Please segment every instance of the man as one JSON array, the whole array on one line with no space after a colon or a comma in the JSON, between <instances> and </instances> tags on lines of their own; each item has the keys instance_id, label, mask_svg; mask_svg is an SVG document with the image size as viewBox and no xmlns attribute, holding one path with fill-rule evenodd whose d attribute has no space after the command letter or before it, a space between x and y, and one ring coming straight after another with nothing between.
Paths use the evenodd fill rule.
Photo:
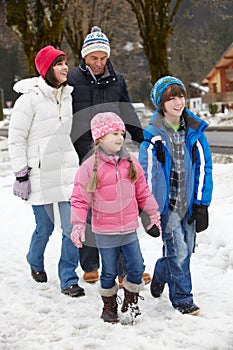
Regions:
<instances>
[{"instance_id":1,"label":"man","mask_svg":"<svg viewBox=\"0 0 233 350\"><path fill-rule=\"evenodd\" d=\"M68 84L74 87L72 95L73 99L73 126L71 135L75 149L78 154L80 165L89 152L92 144L92 138L90 128L91 119L98 113L108 111L114 112L120 116L124 122L127 130L131 136L132 140L140 144L143 140L143 131L139 120L130 100L125 79L121 74L115 71L109 59L110 53L110 45L107 36L103 33L99 27L95 26L85 38L81 52L82 58L80 65L69 71L68 80ZM85 244L80 251L80 262L81 266L84 271L84 281L92 283L98 281L99 256L98 249L96 248L90 224L91 213L89 213ZM151 279L149 274L144 274L143 278L145 283L149 283Z\"/></svg>"}]
</instances>

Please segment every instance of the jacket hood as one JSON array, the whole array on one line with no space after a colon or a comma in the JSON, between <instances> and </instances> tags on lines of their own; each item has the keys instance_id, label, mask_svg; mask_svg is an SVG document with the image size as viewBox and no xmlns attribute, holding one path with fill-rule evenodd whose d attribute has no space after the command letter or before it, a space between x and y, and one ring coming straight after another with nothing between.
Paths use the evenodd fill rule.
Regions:
<instances>
[{"instance_id":1,"label":"jacket hood","mask_svg":"<svg viewBox=\"0 0 233 350\"><path fill-rule=\"evenodd\" d=\"M183 117L185 121L186 127L194 130L195 131L197 130L203 132L208 127L208 123L201 119L189 110L190 109L185 108L183 112ZM149 125L155 125L158 129L162 129L164 126L163 121L164 117L162 115L160 111L160 108L158 108L154 113L151 118L149 122Z\"/></svg>"},{"instance_id":2,"label":"jacket hood","mask_svg":"<svg viewBox=\"0 0 233 350\"><path fill-rule=\"evenodd\" d=\"M13 87L13 90L18 93L28 93L34 89L34 88L38 86L38 81L39 77L35 77L31 78L23 79L15 83Z\"/></svg>"},{"instance_id":3,"label":"jacket hood","mask_svg":"<svg viewBox=\"0 0 233 350\"><path fill-rule=\"evenodd\" d=\"M30 93L31 91L35 91L39 88L42 91L46 93L51 94L54 89L53 87L49 86L46 82L41 76L38 77L34 77L21 80L14 84L13 89L15 92L23 94L24 93ZM64 96L68 95L73 91L73 87L72 87L68 85L64 86L63 91Z\"/></svg>"},{"instance_id":4,"label":"jacket hood","mask_svg":"<svg viewBox=\"0 0 233 350\"><path fill-rule=\"evenodd\" d=\"M130 155L128 151L123 147L122 147L119 152L116 153L116 157L117 156L120 162L121 159L129 159L130 157ZM100 146L99 153L100 158L104 159L107 162L112 162L113 158L114 157L110 156L103 151L103 148L102 150Z\"/></svg>"}]
</instances>

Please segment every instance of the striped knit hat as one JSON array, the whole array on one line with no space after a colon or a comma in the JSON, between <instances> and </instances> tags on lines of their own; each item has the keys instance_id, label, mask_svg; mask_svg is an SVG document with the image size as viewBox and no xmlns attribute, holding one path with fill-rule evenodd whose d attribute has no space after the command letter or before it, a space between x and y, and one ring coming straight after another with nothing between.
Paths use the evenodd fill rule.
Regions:
<instances>
[{"instance_id":1,"label":"striped knit hat","mask_svg":"<svg viewBox=\"0 0 233 350\"><path fill-rule=\"evenodd\" d=\"M98 26L94 26L91 30L91 33L87 35L84 41L83 46L81 52L82 57L84 58L89 54L96 51L102 51L107 53L107 57L111 56L110 55L110 46L109 41L107 37L101 30Z\"/></svg>"},{"instance_id":2,"label":"striped knit hat","mask_svg":"<svg viewBox=\"0 0 233 350\"><path fill-rule=\"evenodd\" d=\"M150 97L153 104L157 107L160 105L161 99L164 92L167 88L168 86L176 84L179 85L186 91L186 89L184 85L179 79L172 76L166 76L161 78L155 83L155 84L151 91Z\"/></svg>"}]
</instances>

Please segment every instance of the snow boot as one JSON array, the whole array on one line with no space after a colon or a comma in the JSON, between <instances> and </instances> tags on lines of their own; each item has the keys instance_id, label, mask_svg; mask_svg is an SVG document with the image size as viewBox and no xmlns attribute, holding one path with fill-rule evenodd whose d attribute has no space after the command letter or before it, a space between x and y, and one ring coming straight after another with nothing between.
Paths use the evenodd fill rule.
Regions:
<instances>
[{"instance_id":1,"label":"snow boot","mask_svg":"<svg viewBox=\"0 0 233 350\"><path fill-rule=\"evenodd\" d=\"M159 282L156 277L155 273L154 273L150 287L150 291L152 296L155 298L159 298L162 294L164 290L165 284Z\"/></svg>"},{"instance_id":2,"label":"snow boot","mask_svg":"<svg viewBox=\"0 0 233 350\"><path fill-rule=\"evenodd\" d=\"M143 297L139 296L140 287L142 286L128 282L126 276L123 281L124 294L124 298L122 307L121 309L122 313L126 313L129 309L131 317L134 319L141 314L138 304L138 299L144 299Z\"/></svg>"},{"instance_id":3,"label":"snow boot","mask_svg":"<svg viewBox=\"0 0 233 350\"><path fill-rule=\"evenodd\" d=\"M200 308L195 304L191 301L192 302L190 302L176 306L175 309L176 309L183 314L192 315L196 315L200 313Z\"/></svg>"},{"instance_id":4,"label":"snow boot","mask_svg":"<svg viewBox=\"0 0 233 350\"><path fill-rule=\"evenodd\" d=\"M101 316L101 317L104 321L105 322L114 323L118 323L119 321L118 315L117 310L118 312L117 295L118 287L116 283L112 288L108 289L105 289L100 287L100 294L104 304L103 309Z\"/></svg>"}]
</instances>

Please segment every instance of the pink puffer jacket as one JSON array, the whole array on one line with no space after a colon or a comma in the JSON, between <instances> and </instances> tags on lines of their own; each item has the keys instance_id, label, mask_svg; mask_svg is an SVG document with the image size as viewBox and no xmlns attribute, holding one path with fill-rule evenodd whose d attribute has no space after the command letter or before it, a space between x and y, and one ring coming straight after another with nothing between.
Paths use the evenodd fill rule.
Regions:
<instances>
[{"instance_id":1,"label":"pink puffer jacket","mask_svg":"<svg viewBox=\"0 0 233 350\"><path fill-rule=\"evenodd\" d=\"M138 206L151 216L158 216L158 205L154 197L151 193L145 178L144 173L137 159L131 154L131 158L136 166L138 174L137 182L133 182L127 178L130 163L128 159L130 154L122 149L118 162L115 158L111 159L99 150L97 166L98 182L95 193L90 193L86 191L88 181L93 171L94 156L92 156L85 161L78 170L75 178L75 182L71 198L71 218L72 224L83 226L86 222L87 213L90 207L92 207L92 230L96 233L128 233L133 231L138 228Z\"/></svg>"}]
</instances>

